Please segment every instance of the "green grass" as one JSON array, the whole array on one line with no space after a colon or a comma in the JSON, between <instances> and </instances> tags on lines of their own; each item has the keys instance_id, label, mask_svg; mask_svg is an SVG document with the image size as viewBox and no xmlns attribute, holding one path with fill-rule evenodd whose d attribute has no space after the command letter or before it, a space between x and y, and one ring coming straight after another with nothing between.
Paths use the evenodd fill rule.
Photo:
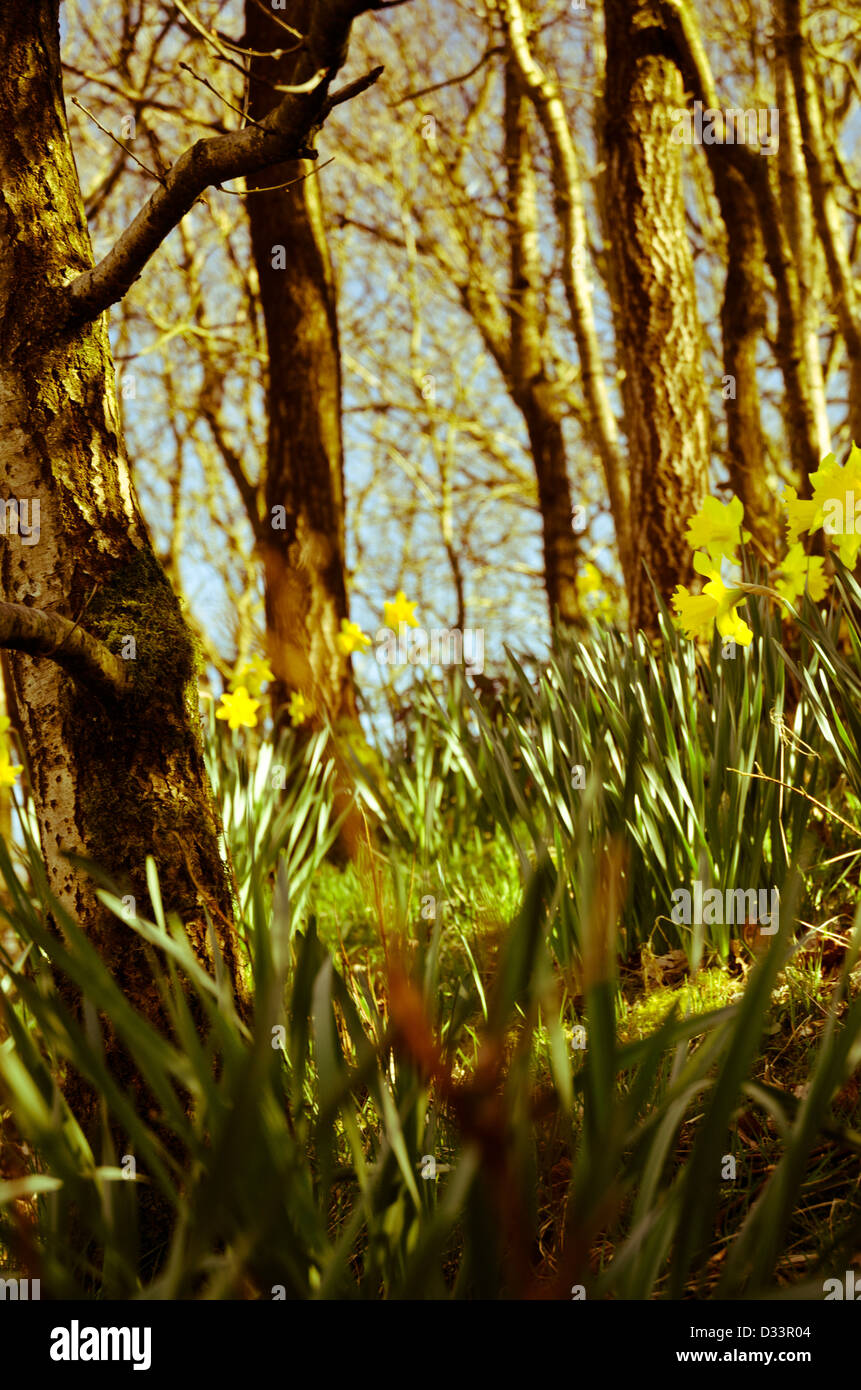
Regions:
<instances>
[{"instance_id":1,"label":"green grass","mask_svg":"<svg viewBox=\"0 0 861 1390\"><path fill-rule=\"evenodd\" d=\"M391 744L357 767L357 801L368 823L368 851L343 868L328 858L338 832L324 741L235 739L209 718L206 757L223 813L255 1012L249 1025L191 956L181 922L163 920L153 863L150 904L130 926L146 939L173 1035L161 1036L124 1002L94 947L49 894L37 847L0 855L13 948L0 956L0 1114L4 1127L0 1204L0 1262L28 1257L54 1296L270 1298L386 1298L567 1297L576 1283L592 1298L768 1296L807 1289L845 1268L859 1236L861 1010L856 816L861 788L853 758L859 646L837 649L840 614L805 609L798 651L788 656L774 618L751 604L755 641L733 664L685 644L667 624L655 649L608 630L578 644L561 640L554 661L531 676L512 660L491 710L459 679L416 687ZM669 922L669 893L696 877L717 887L778 885L781 895L780 933L763 941L730 926L691 928ZM98 1042L99 1016L111 1016L155 1096L155 1118L136 1114L105 1068ZM72 1066L103 1096L100 1132L85 1135L63 1096L63 1076ZM141 1248L138 1193L158 1189L174 1218L166 1248ZM52 980L61 972L76 982L90 1004L82 1024L66 1014ZM123 1181L119 1161L134 1154L140 1183ZM859 596L845 579L840 602L854 615Z\"/></svg>"}]
</instances>

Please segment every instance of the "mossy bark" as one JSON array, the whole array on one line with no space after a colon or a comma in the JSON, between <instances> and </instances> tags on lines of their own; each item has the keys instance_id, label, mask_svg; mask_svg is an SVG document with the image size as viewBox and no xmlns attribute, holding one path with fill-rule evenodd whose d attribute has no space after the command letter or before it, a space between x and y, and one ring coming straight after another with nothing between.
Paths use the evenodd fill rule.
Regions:
<instances>
[{"instance_id":1,"label":"mossy bark","mask_svg":"<svg viewBox=\"0 0 861 1390\"><path fill-rule=\"evenodd\" d=\"M59 305L61 287L94 263L62 98L57 0L0 0L0 79L5 117L0 126L0 486L5 497L39 503L39 535L0 537L0 588L4 600L58 611L134 662L133 693L121 700L99 699L77 684L51 660L6 653L10 703L22 744L51 887L64 906L92 937L131 1004L152 1021L161 1021L156 988L137 934L101 907L85 874L65 857L70 852L96 860L146 912L145 855L156 858L165 909L180 914L200 961L212 966L206 914L212 917L225 963L241 993L231 892L219 848L217 818L204 769L195 683L196 653L180 605L155 557L134 493L119 424L106 321L65 332ZM105 1019L107 1059L143 1108L147 1097L133 1059L124 1054ZM96 1098L72 1076L67 1095L86 1128L94 1128Z\"/></svg>"}]
</instances>

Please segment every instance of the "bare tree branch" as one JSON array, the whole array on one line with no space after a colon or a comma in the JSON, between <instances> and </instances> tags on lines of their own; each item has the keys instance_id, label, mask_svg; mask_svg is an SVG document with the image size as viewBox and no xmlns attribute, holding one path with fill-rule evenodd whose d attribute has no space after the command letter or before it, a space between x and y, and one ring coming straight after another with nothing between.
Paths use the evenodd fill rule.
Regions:
<instances>
[{"instance_id":1,"label":"bare tree branch","mask_svg":"<svg viewBox=\"0 0 861 1390\"><path fill-rule=\"evenodd\" d=\"M109 650L101 641L59 614L14 603L0 603L0 646L53 660L75 679L98 694L115 698L128 694L132 687L132 667Z\"/></svg>"},{"instance_id":2,"label":"bare tree branch","mask_svg":"<svg viewBox=\"0 0 861 1390\"><path fill-rule=\"evenodd\" d=\"M69 283L61 293L65 303L67 325L89 322L124 296L160 245L208 187L289 161L317 157L306 145L325 117L329 85L346 58L351 21L370 7L367 0L323 0L316 6L297 74L298 84L312 89L288 93L261 125L195 142L166 174L163 187L158 188L101 262ZM313 78L322 72L324 76L316 83Z\"/></svg>"},{"instance_id":3,"label":"bare tree branch","mask_svg":"<svg viewBox=\"0 0 861 1390\"><path fill-rule=\"evenodd\" d=\"M335 107L359 94L375 84L385 70L383 64L374 68L365 75L339 89L328 98L324 106L322 115L327 115Z\"/></svg>"}]
</instances>

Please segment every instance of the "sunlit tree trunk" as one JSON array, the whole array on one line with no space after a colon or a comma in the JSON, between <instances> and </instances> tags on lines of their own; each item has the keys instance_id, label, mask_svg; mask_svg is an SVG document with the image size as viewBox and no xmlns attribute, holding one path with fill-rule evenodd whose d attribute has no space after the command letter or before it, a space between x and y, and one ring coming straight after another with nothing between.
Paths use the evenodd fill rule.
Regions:
<instances>
[{"instance_id":1,"label":"sunlit tree trunk","mask_svg":"<svg viewBox=\"0 0 861 1390\"><path fill-rule=\"evenodd\" d=\"M544 550L545 582L551 615L567 625L577 622L580 610L576 582L580 546L572 521L573 512L560 405L556 400L548 378L541 327L540 295L542 279L539 252L539 223L529 135L531 111L516 62L510 57L505 70L505 142L507 169L511 292L510 371L513 397L525 420L536 471Z\"/></svg>"},{"instance_id":2,"label":"sunlit tree trunk","mask_svg":"<svg viewBox=\"0 0 861 1390\"><path fill-rule=\"evenodd\" d=\"M334 281L324 227L320 180L311 161L273 167L249 179L248 211L268 347L268 434L264 489L265 507L259 542L264 565L267 636L270 663L276 676L275 705L281 707L292 689L301 691L317 710L336 720L357 715L350 659L336 642L342 620L348 616L345 575L343 458L341 424L341 371ZM246 43L257 53L282 50L280 58L252 57L248 117L260 121L281 99L273 84L288 85L296 80L297 56L288 50L297 46L283 23L304 34L309 26L310 0L292 0L275 17L246 0Z\"/></svg>"},{"instance_id":3,"label":"sunlit tree trunk","mask_svg":"<svg viewBox=\"0 0 861 1390\"><path fill-rule=\"evenodd\" d=\"M238 957L230 890L219 848L216 815L203 764L195 677L196 651L174 594L157 562L132 489L118 421L113 371L104 316L79 329L62 327L59 289L93 262L63 105L58 35L58 0L0 0L0 85L5 116L0 129L0 472L5 497L17 500L22 526L0 542L1 644L20 648L7 654L10 707L21 739L50 885L60 902L93 939L129 1002L152 1022L162 1017L152 971L135 932L100 905L87 876L66 855L85 855L103 867L148 916L144 858L155 855L165 909L180 915L199 960L213 966L206 914L211 918L226 965L238 986ZM102 1019L108 1064L144 1114L151 1108L135 1064L120 1044L109 1019ZM66 1094L92 1138L98 1097L71 1075ZM73 1007L80 1005L70 986L62 987Z\"/></svg>"},{"instance_id":4,"label":"sunlit tree trunk","mask_svg":"<svg viewBox=\"0 0 861 1390\"><path fill-rule=\"evenodd\" d=\"M614 286L614 315L622 376L622 391L630 470L632 550L629 596L631 626L656 631L657 606L651 584L667 602L677 584L691 580L691 553L679 534L682 522L699 508L707 488L708 418L701 362L701 335L683 199L681 149L671 141L675 110L684 104L683 83L664 36L643 0L605 0L607 59L605 122L607 225L616 231L609 250Z\"/></svg>"}]
</instances>

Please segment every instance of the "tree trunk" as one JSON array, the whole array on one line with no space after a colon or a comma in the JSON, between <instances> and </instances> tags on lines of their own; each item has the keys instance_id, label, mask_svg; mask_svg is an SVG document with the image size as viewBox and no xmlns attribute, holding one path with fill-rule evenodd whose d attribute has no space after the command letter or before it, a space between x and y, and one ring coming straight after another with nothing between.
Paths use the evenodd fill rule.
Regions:
<instances>
[{"instance_id":1,"label":"tree trunk","mask_svg":"<svg viewBox=\"0 0 861 1390\"><path fill-rule=\"evenodd\" d=\"M715 145L707 147L727 238L728 263L721 317L725 376L729 378L725 407L727 424L727 465L731 487L744 506L745 524L768 552L774 553L779 534L776 497L769 488L763 432L756 351L767 322L764 283L764 251L754 198L741 176L722 159L722 147Z\"/></svg>"},{"instance_id":2,"label":"tree trunk","mask_svg":"<svg viewBox=\"0 0 861 1390\"><path fill-rule=\"evenodd\" d=\"M827 413L826 390L819 343L819 310L822 280L820 254L816 238L814 206L805 166L797 95L785 45L779 42L775 57L776 94L781 117L781 131L777 162L781 213L793 259L798 286L798 339L801 350L801 365L807 382L815 432L817 457L822 459L831 449L831 431Z\"/></svg>"},{"instance_id":3,"label":"tree trunk","mask_svg":"<svg viewBox=\"0 0 861 1390\"><path fill-rule=\"evenodd\" d=\"M0 132L0 473L4 496L29 504L31 535L5 535L0 550L0 585L3 600L75 622L121 661L130 688L124 693L73 678L54 660L14 652L7 655L10 706L22 743L51 889L92 939L131 1005L157 1025L163 1022L153 974L135 933L99 904L87 876L65 857L69 851L92 858L134 897L140 914L149 916L144 857L151 853L157 862L165 911L179 914L200 962L213 966L205 914L210 913L226 968L238 989L239 965L230 889L220 852L217 818L203 763L197 700L195 647L176 598L155 558L132 486L120 430L105 316L81 328L64 328L59 289L94 264L63 104L57 0L0 0L0 79L5 115ZM152 1107L135 1066L104 1019L106 1060L143 1115ZM91 1139L96 1129L97 1099L74 1075L68 1079L67 1096Z\"/></svg>"},{"instance_id":4,"label":"tree trunk","mask_svg":"<svg viewBox=\"0 0 861 1390\"><path fill-rule=\"evenodd\" d=\"M629 585L630 627L657 632L657 606L651 583L667 602L675 586L692 579L691 552L678 535L680 526L702 503L708 479L708 417L701 363L701 337L683 199L681 149L670 140L674 110L683 106L683 85L665 35L645 0L605 0L607 63L604 144L607 154L607 225L617 231L610 248L616 333L623 376L622 388L631 485L632 563Z\"/></svg>"},{"instance_id":5,"label":"tree trunk","mask_svg":"<svg viewBox=\"0 0 861 1390\"><path fill-rule=\"evenodd\" d=\"M320 184L312 161L275 166L247 180L250 192L247 205L268 345L268 436L264 491L265 511L259 543L264 567L266 625L270 664L276 678L272 697L277 712L293 689L310 699L319 717L356 719L356 700L350 660L336 642L342 620L348 616L345 570L343 459L341 424L341 371L334 278L325 235ZM252 0L246 0L246 43L257 53L291 47L281 21L304 34L310 25L311 0L293 0L274 19ZM274 86L295 83L298 56L288 51L278 58L251 58L249 118L260 121L281 99Z\"/></svg>"},{"instance_id":6,"label":"tree trunk","mask_svg":"<svg viewBox=\"0 0 861 1390\"><path fill-rule=\"evenodd\" d=\"M586 405L589 438L601 460L616 534L618 554L623 575L627 577L630 565L630 526L628 484L615 419L610 402L595 319L587 263L588 242L586 216L579 162L558 79L549 64L539 64L530 49L531 30L538 28L540 17L529 4L521 5L520 0L504 0L500 7L506 30L508 48L549 145L555 213L562 244L562 275L572 330L577 344Z\"/></svg>"},{"instance_id":7,"label":"tree trunk","mask_svg":"<svg viewBox=\"0 0 861 1390\"><path fill-rule=\"evenodd\" d=\"M861 313L842 211L835 192L836 182L832 155L823 127L819 96L819 81L814 64L814 50L805 33L807 18L805 0L783 0L781 18L783 28L782 43L792 75L813 212L823 250L834 300L835 316L845 343L848 362L849 392L847 419L850 440L861 441Z\"/></svg>"},{"instance_id":8,"label":"tree trunk","mask_svg":"<svg viewBox=\"0 0 861 1390\"><path fill-rule=\"evenodd\" d=\"M809 474L817 469L821 456L822 425L815 380L811 377L809 354L804 342L803 299L794 252L772 181L773 158L763 158L758 151L744 144L707 146L714 173L718 167L718 153L743 179L756 204L766 260L774 281L777 316L775 353L784 381L784 410L788 444L801 496L810 496ZM666 39L684 74L686 89L708 109L722 108L698 30L697 19L687 0L674 0L672 5L662 4L661 10L666 29Z\"/></svg>"},{"instance_id":9,"label":"tree trunk","mask_svg":"<svg viewBox=\"0 0 861 1390\"><path fill-rule=\"evenodd\" d=\"M539 225L529 133L530 107L516 61L510 55L505 68L505 141L508 189L507 203L510 255L510 374L512 395L526 423L535 468L543 533L546 588L551 619L558 618L564 625L575 625L581 617L576 582L580 546L573 525L573 511L561 414L547 371L541 327L540 289L542 281L539 251Z\"/></svg>"}]
</instances>

